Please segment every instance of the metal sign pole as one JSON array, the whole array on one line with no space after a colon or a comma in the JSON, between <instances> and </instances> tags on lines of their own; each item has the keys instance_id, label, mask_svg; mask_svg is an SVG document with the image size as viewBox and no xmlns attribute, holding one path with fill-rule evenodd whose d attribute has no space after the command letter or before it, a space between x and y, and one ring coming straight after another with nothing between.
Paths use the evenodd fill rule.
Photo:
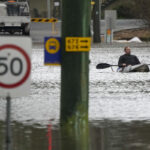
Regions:
<instances>
[{"instance_id":1,"label":"metal sign pole","mask_svg":"<svg viewBox=\"0 0 150 150\"><path fill-rule=\"evenodd\" d=\"M50 0L47 0L47 17L50 18Z\"/></svg>"},{"instance_id":2,"label":"metal sign pole","mask_svg":"<svg viewBox=\"0 0 150 150\"><path fill-rule=\"evenodd\" d=\"M11 150L11 97L9 96L6 97L7 102L6 107L6 150Z\"/></svg>"},{"instance_id":3,"label":"metal sign pole","mask_svg":"<svg viewBox=\"0 0 150 150\"><path fill-rule=\"evenodd\" d=\"M5 128L6 132L5 141L5 150L12 150L13 144L12 146L11 123L11 98L14 97L18 97L25 96L29 95L30 89L30 83L31 65L30 54L32 47L32 43L31 38L20 37L16 37L3 36L0 40L0 54L1 58L0 62L4 69L1 70L1 72L0 79L1 77L0 86L0 97L5 97L6 99L6 113ZM17 70L15 69L18 68Z\"/></svg>"}]
</instances>

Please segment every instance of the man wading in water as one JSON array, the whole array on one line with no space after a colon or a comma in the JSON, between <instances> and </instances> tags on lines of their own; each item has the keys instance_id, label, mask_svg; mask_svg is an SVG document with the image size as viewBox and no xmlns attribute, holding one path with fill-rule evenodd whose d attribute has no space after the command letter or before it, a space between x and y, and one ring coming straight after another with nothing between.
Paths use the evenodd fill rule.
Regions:
<instances>
[{"instance_id":1,"label":"man wading in water","mask_svg":"<svg viewBox=\"0 0 150 150\"><path fill-rule=\"evenodd\" d=\"M122 69L118 71L124 71L127 72L125 71L129 72L131 70L131 66L137 65L141 63L140 62L138 58L134 55L131 55L131 49L129 47L125 47L124 50L125 54L121 56L120 56L118 64L118 66Z\"/></svg>"}]
</instances>

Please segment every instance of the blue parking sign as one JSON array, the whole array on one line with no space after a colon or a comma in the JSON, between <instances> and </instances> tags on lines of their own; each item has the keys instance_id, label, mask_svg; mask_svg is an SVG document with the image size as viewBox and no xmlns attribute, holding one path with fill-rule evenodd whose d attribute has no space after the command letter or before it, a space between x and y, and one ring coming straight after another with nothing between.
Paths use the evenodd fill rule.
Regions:
<instances>
[{"instance_id":1,"label":"blue parking sign","mask_svg":"<svg viewBox=\"0 0 150 150\"><path fill-rule=\"evenodd\" d=\"M44 58L44 64L47 65L60 65L61 63L61 38L59 37L45 37L44 42L44 55L45 53Z\"/></svg>"}]
</instances>

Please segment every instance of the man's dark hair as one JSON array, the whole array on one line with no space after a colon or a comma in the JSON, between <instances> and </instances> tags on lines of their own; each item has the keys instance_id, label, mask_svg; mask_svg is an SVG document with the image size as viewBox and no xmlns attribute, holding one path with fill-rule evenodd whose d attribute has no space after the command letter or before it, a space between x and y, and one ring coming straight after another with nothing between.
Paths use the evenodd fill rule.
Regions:
<instances>
[{"instance_id":1,"label":"man's dark hair","mask_svg":"<svg viewBox=\"0 0 150 150\"><path fill-rule=\"evenodd\" d=\"M127 45L124 49L125 52L127 48L129 48Z\"/></svg>"}]
</instances>

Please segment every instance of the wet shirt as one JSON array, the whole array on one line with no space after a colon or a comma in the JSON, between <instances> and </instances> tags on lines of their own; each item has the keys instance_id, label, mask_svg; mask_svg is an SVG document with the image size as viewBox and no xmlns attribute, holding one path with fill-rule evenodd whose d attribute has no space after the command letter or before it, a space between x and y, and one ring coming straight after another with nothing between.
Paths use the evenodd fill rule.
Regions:
<instances>
[{"instance_id":1,"label":"wet shirt","mask_svg":"<svg viewBox=\"0 0 150 150\"><path fill-rule=\"evenodd\" d=\"M118 64L119 67L122 67L122 64L126 64L127 66L130 65L135 65L140 64L140 62L138 58L134 55L131 55L125 54L121 56L120 56Z\"/></svg>"}]
</instances>

